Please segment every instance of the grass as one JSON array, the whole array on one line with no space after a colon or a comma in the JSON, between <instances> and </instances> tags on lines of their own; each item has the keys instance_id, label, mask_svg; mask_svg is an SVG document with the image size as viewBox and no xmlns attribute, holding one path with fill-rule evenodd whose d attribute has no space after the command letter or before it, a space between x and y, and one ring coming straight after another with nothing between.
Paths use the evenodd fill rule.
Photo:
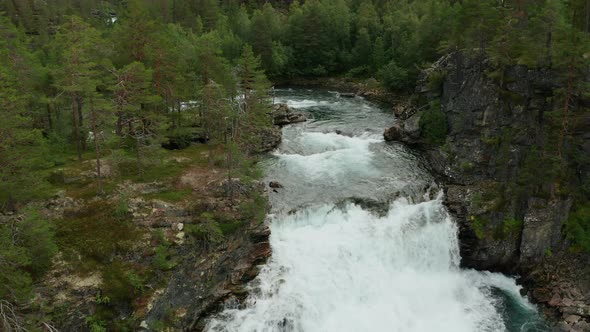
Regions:
<instances>
[{"instance_id":1,"label":"grass","mask_svg":"<svg viewBox=\"0 0 590 332\"><path fill-rule=\"evenodd\" d=\"M192 191L189 187L184 189L172 190L168 190L160 192L148 194L144 196L147 199L155 199L173 203L178 202L186 200L192 193Z\"/></svg>"}]
</instances>

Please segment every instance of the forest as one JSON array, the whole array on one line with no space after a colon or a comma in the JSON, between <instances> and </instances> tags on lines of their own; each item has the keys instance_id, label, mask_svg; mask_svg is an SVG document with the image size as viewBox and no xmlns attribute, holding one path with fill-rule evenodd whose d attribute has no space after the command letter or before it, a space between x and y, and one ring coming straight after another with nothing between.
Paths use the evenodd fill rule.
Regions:
<instances>
[{"instance_id":1,"label":"forest","mask_svg":"<svg viewBox=\"0 0 590 332\"><path fill-rule=\"evenodd\" d=\"M34 202L52 198L68 176L55 171L65 165L80 165L90 160L95 179L76 189L97 204L107 198L121 180L150 182L161 179L175 171L175 166L161 162L169 151L189 148L192 142L203 142L204 165L221 165L228 179L238 176L255 178L260 142L272 126L271 111L272 85L300 78L323 79L331 76L353 81L372 80L382 89L401 95L411 94L428 69L441 57L458 52L491 62L490 78L504 83L503 69L516 65L554 70L565 88L560 89L554 140L548 153L561 157L569 109L576 97L590 98L590 0L308 0L304 1L168 0L7 0L0 2L0 211L5 217L26 212L27 217L18 223L0 222L0 327L8 331L53 331L50 322L58 312L33 305L36 288L49 270L55 255L73 246L69 237L79 231L59 228L64 224L40 215ZM588 205L589 183L579 189L576 219L570 229L580 247L590 250L590 213ZM115 179L104 179L102 163L116 164L120 172ZM93 331L106 331L105 317L87 320ZM104 259L97 268L106 268L112 258ZM436 85L436 73L426 78ZM133 283L134 274L124 282Z\"/></svg>"}]
</instances>

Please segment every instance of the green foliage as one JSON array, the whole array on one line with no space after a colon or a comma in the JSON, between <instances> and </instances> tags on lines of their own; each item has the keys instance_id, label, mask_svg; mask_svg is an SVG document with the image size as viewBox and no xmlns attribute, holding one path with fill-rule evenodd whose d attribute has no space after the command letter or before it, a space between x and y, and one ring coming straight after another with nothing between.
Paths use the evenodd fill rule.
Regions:
<instances>
[{"instance_id":1,"label":"green foliage","mask_svg":"<svg viewBox=\"0 0 590 332\"><path fill-rule=\"evenodd\" d=\"M255 194L254 197L242 203L239 207L240 214L243 219L249 221L263 222L266 216L267 210L267 202L265 198L258 194Z\"/></svg>"},{"instance_id":2,"label":"green foliage","mask_svg":"<svg viewBox=\"0 0 590 332\"><path fill-rule=\"evenodd\" d=\"M383 83L385 87L394 90L401 90L408 87L414 81L407 69L398 65L395 61L391 61L386 65L379 71L379 77Z\"/></svg>"},{"instance_id":3,"label":"green foliage","mask_svg":"<svg viewBox=\"0 0 590 332\"><path fill-rule=\"evenodd\" d=\"M463 161L460 166L463 171L469 171L473 170L475 166L472 162L468 161Z\"/></svg>"},{"instance_id":4,"label":"green foliage","mask_svg":"<svg viewBox=\"0 0 590 332\"><path fill-rule=\"evenodd\" d=\"M429 90L438 91L442 90L442 83L443 85L445 78L446 80L447 72L444 70L439 70L432 71L428 77L428 85Z\"/></svg>"},{"instance_id":5,"label":"green foliage","mask_svg":"<svg viewBox=\"0 0 590 332\"><path fill-rule=\"evenodd\" d=\"M12 219L3 219L0 223L0 239L3 245L0 249L0 268L3 272L0 276L0 298L13 302L20 302L28 300L32 286L32 282L42 276L51 266L53 257L57 250L54 240L54 233L51 224L35 211L29 210L24 220Z\"/></svg>"},{"instance_id":6,"label":"green foliage","mask_svg":"<svg viewBox=\"0 0 590 332\"><path fill-rule=\"evenodd\" d=\"M172 269L176 264L176 263L171 253L171 250L168 245L162 244L157 246L155 250L155 254L153 260L153 264L156 268L160 270L165 271Z\"/></svg>"},{"instance_id":7,"label":"green foliage","mask_svg":"<svg viewBox=\"0 0 590 332\"><path fill-rule=\"evenodd\" d=\"M586 203L577 206L570 214L566 223L566 232L574 247L578 248L587 252L590 252L590 204Z\"/></svg>"},{"instance_id":8,"label":"green foliage","mask_svg":"<svg viewBox=\"0 0 590 332\"><path fill-rule=\"evenodd\" d=\"M102 289L103 295L101 295L99 304L107 305L111 303L128 303L139 295L143 290L143 278L136 274L131 267L126 264L116 261L111 264L105 266L102 271ZM97 304L99 299L97 298Z\"/></svg>"},{"instance_id":9,"label":"green foliage","mask_svg":"<svg viewBox=\"0 0 590 332\"><path fill-rule=\"evenodd\" d=\"M482 217L478 216L470 216L470 219L473 231L478 239L482 239L485 238L486 234L486 230L487 220Z\"/></svg>"},{"instance_id":10,"label":"green foliage","mask_svg":"<svg viewBox=\"0 0 590 332\"><path fill-rule=\"evenodd\" d=\"M56 222L56 237L60 249L73 258L80 254L80 264L90 267L94 263L109 263L115 254L125 253L131 250L141 233L139 229L125 218L124 215L118 214L112 202L100 200L88 204L83 208L73 211L66 211L65 218Z\"/></svg>"},{"instance_id":11,"label":"green foliage","mask_svg":"<svg viewBox=\"0 0 590 332\"><path fill-rule=\"evenodd\" d=\"M39 212L29 208L27 212L27 218L20 224L20 239L21 243L27 250L31 259L31 263L29 268L33 276L37 278L41 277L52 265L52 258L57 252L58 248L55 242L55 236L54 225L41 216Z\"/></svg>"},{"instance_id":12,"label":"green foliage","mask_svg":"<svg viewBox=\"0 0 590 332\"><path fill-rule=\"evenodd\" d=\"M519 219L513 218L508 218L504 220L495 231L495 238L499 239L503 239L509 236L514 236L519 234L522 230L523 225L523 221Z\"/></svg>"},{"instance_id":13,"label":"green foliage","mask_svg":"<svg viewBox=\"0 0 590 332\"><path fill-rule=\"evenodd\" d=\"M422 113L419 124L421 131L421 136L430 144L434 144L438 145L443 144L447 134L448 128L446 116L440 109L440 102L432 102L428 110Z\"/></svg>"},{"instance_id":14,"label":"green foliage","mask_svg":"<svg viewBox=\"0 0 590 332\"><path fill-rule=\"evenodd\" d=\"M212 245L220 243L223 239L223 233L220 227L218 222L214 219L214 215L209 212L202 212L198 219L198 223L185 225L185 228L187 233L195 238L204 248L208 248Z\"/></svg>"},{"instance_id":15,"label":"green foliage","mask_svg":"<svg viewBox=\"0 0 590 332\"><path fill-rule=\"evenodd\" d=\"M111 301L109 296L103 295L100 292L96 294L95 301L97 304L104 305L109 305Z\"/></svg>"},{"instance_id":16,"label":"green foliage","mask_svg":"<svg viewBox=\"0 0 590 332\"><path fill-rule=\"evenodd\" d=\"M86 323L91 332L107 332L107 322L93 315L93 316L86 317Z\"/></svg>"}]
</instances>

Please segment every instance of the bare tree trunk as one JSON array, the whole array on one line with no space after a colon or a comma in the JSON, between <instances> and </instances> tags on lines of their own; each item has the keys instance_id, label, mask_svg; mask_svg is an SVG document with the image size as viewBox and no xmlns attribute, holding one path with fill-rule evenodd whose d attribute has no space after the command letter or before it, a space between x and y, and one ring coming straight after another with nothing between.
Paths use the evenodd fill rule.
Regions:
<instances>
[{"instance_id":1,"label":"bare tree trunk","mask_svg":"<svg viewBox=\"0 0 590 332\"><path fill-rule=\"evenodd\" d=\"M82 128L83 126L84 121L82 109L84 100L80 97L76 97L77 103L77 109L78 115L79 127ZM82 136L80 140L81 148L82 146L82 151L85 151L87 147L86 145L86 141L87 141L85 136Z\"/></svg>"},{"instance_id":2,"label":"bare tree trunk","mask_svg":"<svg viewBox=\"0 0 590 332\"><path fill-rule=\"evenodd\" d=\"M99 139L99 135L97 125L97 120L96 111L94 107L93 101L91 100L91 126L93 131L95 150L96 163L97 183L97 195L101 195L104 193L102 184L101 165L101 156Z\"/></svg>"},{"instance_id":3,"label":"bare tree trunk","mask_svg":"<svg viewBox=\"0 0 590 332\"><path fill-rule=\"evenodd\" d=\"M79 114L77 108L76 102L76 98L74 94L72 94L71 97L74 127L74 139L76 143L78 161L82 161L82 148L80 140L79 125Z\"/></svg>"},{"instance_id":4,"label":"bare tree trunk","mask_svg":"<svg viewBox=\"0 0 590 332\"><path fill-rule=\"evenodd\" d=\"M141 144L139 135L136 135L136 153L138 172L138 173L141 178L143 174L143 170L141 162Z\"/></svg>"}]
</instances>

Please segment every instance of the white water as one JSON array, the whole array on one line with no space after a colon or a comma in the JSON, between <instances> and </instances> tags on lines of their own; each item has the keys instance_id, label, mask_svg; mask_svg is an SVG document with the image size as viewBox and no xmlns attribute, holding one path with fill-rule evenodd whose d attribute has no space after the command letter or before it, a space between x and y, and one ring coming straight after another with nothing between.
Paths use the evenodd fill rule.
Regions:
<instances>
[{"instance_id":1,"label":"white water","mask_svg":"<svg viewBox=\"0 0 590 332\"><path fill-rule=\"evenodd\" d=\"M387 212L378 216L353 204L337 204L340 200L351 196L370 197L372 191L399 190L409 185L407 173L420 174L418 163L399 150L391 150L374 131L351 137L321 132L327 125L323 123L285 132L285 140L268 169L269 175L280 176L283 183L289 179L297 179L287 184L285 191L271 197L275 206L270 219L272 256L250 287L251 293L245 304L239 307L228 306L225 311L210 320L207 329L211 331L248 332L252 331L343 332L386 331L444 332L507 331L505 315L502 311L501 299L492 293L498 289L524 312L534 316L535 308L522 297L514 280L499 274L459 269L460 258L456 226L443 206L441 196L430 200L427 195L399 198L391 203ZM335 104L331 101L303 99L306 105ZM292 208L298 208L297 213L285 213Z\"/></svg>"}]
</instances>

